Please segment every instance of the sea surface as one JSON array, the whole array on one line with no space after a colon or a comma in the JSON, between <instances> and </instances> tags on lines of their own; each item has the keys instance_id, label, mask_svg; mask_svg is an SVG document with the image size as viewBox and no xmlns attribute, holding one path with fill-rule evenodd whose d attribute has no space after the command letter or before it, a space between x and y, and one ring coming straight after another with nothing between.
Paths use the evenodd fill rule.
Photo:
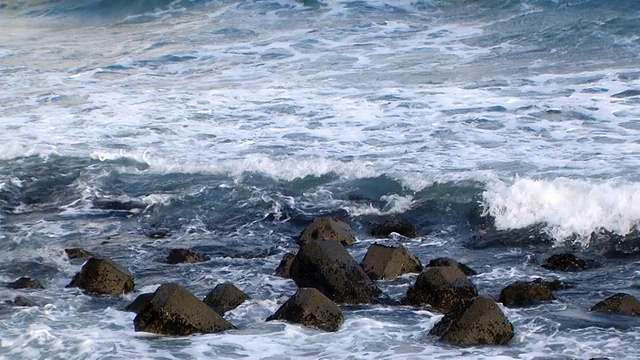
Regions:
<instances>
[{"instance_id":1,"label":"sea surface","mask_svg":"<svg viewBox=\"0 0 640 360\"><path fill-rule=\"evenodd\" d=\"M0 6L0 302L22 294L42 305L38 307L0 306L0 359L538 359L640 359L640 319L588 312L595 303L619 291L640 297L640 257L636 246L615 240L626 252L604 251L617 235L627 235L640 221L640 1L634 0L324 0L176 0L3 0ZM345 323L336 334L265 319L297 290L294 282L273 275L284 253L298 250L294 240L314 217L327 214L347 217L359 241L347 250L360 262L371 243L402 244L425 262L448 255L476 269L481 274L471 277L482 295L495 296L511 282L539 277L575 283L575 288L556 292L557 301L522 309L502 309L516 328L509 346L455 347L426 334L442 315L424 309L383 305L344 306ZM164 282L178 282L201 298L218 283L232 282L252 298L225 316L239 329L217 334L170 337L134 332L133 316L123 308L140 293L151 292ZM90 296L66 286L83 262L68 259L62 249L78 246L119 262L135 276L135 292L118 297ZM401 216L419 227L419 239L373 239L370 227L390 216ZM548 255L569 250L596 263L594 269L573 273L552 272L539 266ZM190 247L211 257L206 263L173 265L164 263L170 248ZM473 231L479 215L493 217L497 229L505 234L500 241L485 241ZM400 300L417 274L378 283L391 300ZM24 275L40 280L45 290L12 290L3 286ZM590 233L608 231L596 245Z\"/></svg>"}]
</instances>

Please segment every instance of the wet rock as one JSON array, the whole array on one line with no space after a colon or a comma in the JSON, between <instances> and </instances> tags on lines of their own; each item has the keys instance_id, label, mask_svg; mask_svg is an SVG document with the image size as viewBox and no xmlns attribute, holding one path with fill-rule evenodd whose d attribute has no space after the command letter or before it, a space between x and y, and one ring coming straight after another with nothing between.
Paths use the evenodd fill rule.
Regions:
<instances>
[{"instance_id":1,"label":"wet rock","mask_svg":"<svg viewBox=\"0 0 640 360\"><path fill-rule=\"evenodd\" d=\"M622 257L637 256L640 252L640 231L634 228L626 234L622 235L604 229L600 229L591 233L588 240L589 242L589 248L599 250L604 256L611 257Z\"/></svg>"},{"instance_id":2,"label":"wet rock","mask_svg":"<svg viewBox=\"0 0 640 360\"><path fill-rule=\"evenodd\" d=\"M470 219L473 229L473 234L464 244L465 247L473 249L483 249L495 247L514 246L525 246L529 245L539 247L544 245L553 246L554 240L545 230L546 224L540 223L521 228L504 230L500 230L495 227L493 218L489 216L485 216L478 219Z\"/></svg>"},{"instance_id":3,"label":"wet rock","mask_svg":"<svg viewBox=\"0 0 640 360\"><path fill-rule=\"evenodd\" d=\"M450 311L463 301L477 296L477 291L475 287L462 271L455 267L428 267L423 270L414 283L408 290L405 297L402 301L403 304L414 305L421 305L428 304L437 309L445 313Z\"/></svg>"},{"instance_id":4,"label":"wet rock","mask_svg":"<svg viewBox=\"0 0 640 360\"><path fill-rule=\"evenodd\" d=\"M144 293L135 298L133 302L126 306L125 309L126 311L133 312L137 314L151 301L154 295L154 293Z\"/></svg>"},{"instance_id":5,"label":"wet rock","mask_svg":"<svg viewBox=\"0 0 640 360\"><path fill-rule=\"evenodd\" d=\"M69 260L76 259L88 259L95 256L94 255L94 254L84 249L80 248L70 248L68 249L64 249L65 252Z\"/></svg>"},{"instance_id":6,"label":"wet rock","mask_svg":"<svg viewBox=\"0 0 640 360\"><path fill-rule=\"evenodd\" d=\"M234 309L245 301L249 299L249 296L248 296L234 285L230 283L218 284L212 291L210 291L203 301L205 303L220 315L224 315L226 312Z\"/></svg>"},{"instance_id":7,"label":"wet rock","mask_svg":"<svg viewBox=\"0 0 640 360\"><path fill-rule=\"evenodd\" d=\"M591 310L595 312L609 312L629 315L640 316L640 303L637 298L631 295L624 293L618 293L603 300L595 305Z\"/></svg>"},{"instance_id":8,"label":"wet rock","mask_svg":"<svg viewBox=\"0 0 640 360\"><path fill-rule=\"evenodd\" d=\"M381 293L377 287L339 242L332 240L308 240L301 248L292 263L290 271L291 277L300 288L307 287L316 288L333 301L340 303L369 303Z\"/></svg>"},{"instance_id":9,"label":"wet rock","mask_svg":"<svg viewBox=\"0 0 640 360\"><path fill-rule=\"evenodd\" d=\"M33 289L44 289L44 288L40 282L36 280L26 277L22 277L7 285L8 288L17 289L26 289L24 288Z\"/></svg>"},{"instance_id":10,"label":"wet rock","mask_svg":"<svg viewBox=\"0 0 640 360\"><path fill-rule=\"evenodd\" d=\"M188 263L197 263L207 261L209 258L197 252L189 249L184 249L178 248L180 249L172 249L166 260L169 264Z\"/></svg>"},{"instance_id":11,"label":"wet rock","mask_svg":"<svg viewBox=\"0 0 640 360\"><path fill-rule=\"evenodd\" d=\"M487 297L480 296L461 302L438 323L434 327L429 333L431 335L440 336L441 339L452 344L464 346L477 345L503 345L508 343L514 336L514 330L513 326L503 313L495 301Z\"/></svg>"},{"instance_id":12,"label":"wet rock","mask_svg":"<svg viewBox=\"0 0 640 360\"><path fill-rule=\"evenodd\" d=\"M474 270L468 266L462 263L460 263L453 259L449 258L437 258L430 261L425 267L434 267L443 266L456 267L462 271L466 276L471 276L479 274Z\"/></svg>"},{"instance_id":13,"label":"wet rock","mask_svg":"<svg viewBox=\"0 0 640 360\"><path fill-rule=\"evenodd\" d=\"M344 321L344 317L340 308L328 298L315 288L301 288L271 316L267 318L267 321L278 320L284 320L289 322L301 324L305 326L318 328L318 329L332 332L337 331Z\"/></svg>"},{"instance_id":14,"label":"wet rock","mask_svg":"<svg viewBox=\"0 0 640 360\"><path fill-rule=\"evenodd\" d=\"M21 296L17 296L14 300L12 304L15 306L30 307L35 307L39 306L38 304L31 300L25 297Z\"/></svg>"},{"instance_id":15,"label":"wet rock","mask_svg":"<svg viewBox=\"0 0 640 360\"><path fill-rule=\"evenodd\" d=\"M286 253L277 268L276 271L275 275L284 278L290 278L290 268L294 258L295 258L295 254L291 253Z\"/></svg>"},{"instance_id":16,"label":"wet rock","mask_svg":"<svg viewBox=\"0 0 640 360\"><path fill-rule=\"evenodd\" d=\"M414 238L419 236L418 230L412 224L405 220L400 218L391 218L380 224L374 227L371 231L371 235L375 237L385 238L391 236L391 233L396 233L408 238Z\"/></svg>"},{"instance_id":17,"label":"wet rock","mask_svg":"<svg viewBox=\"0 0 640 360\"><path fill-rule=\"evenodd\" d=\"M152 239L160 239L171 236L170 230L166 229L152 229L144 231L144 235Z\"/></svg>"},{"instance_id":18,"label":"wet rock","mask_svg":"<svg viewBox=\"0 0 640 360\"><path fill-rule=\"evenodd\" d=\"M540 278L533 279L533 283L541 284L549 288L549 290L554 291L561 290L570 289L574 287L574 285L570 283L561 282L560 280L551 280L553 281L544 280Z\"/></svg>"},{"instance_id":19,"label":"wet rock","mask_svg":"<svg viewBox=\"0 0 640 360\"><path fill-rule=\"evenodd\" d=\"M137 315L134 320L135 331L139 331L178 336L183 336L195 333L211 333L223 331L234 327L208 306L183 287L174 283L168 283L160 286L149 303Z\"/></svg>"},{"instance_id":20,"label":"wet rock","mask_svg":"<svg viewBox=\"0 0 640 360\"><path fill-rule=\"evenodd\" d=\"M419 260L404 247L400 245L398 246L386 246L378 244L372 244L369 248L361 264L362 268L369 277L374 280L387 279L392 279L406 273L419 273L423 268Z\"/></svg>"},{"instance_id":21,"label":"wet rock","mask_svg":"<svg viewBox=\"0 0 640 360\"><path fill-rule=\"evenodd\" d=\"M533 305L538 302L545 301L552 301L556 299L552 293L550 288L544 284L533 282L517 281L504 288L501 293L498 301L507 307L524 307Z\"/></svg>"},{"instance_id":22,"label":"wet rock","mask_svg":"<svg viewBox=\"0 0 640 360\"><path fill-rule=\"evenodd\" d=\"M301 234L297 243L302 246L302 245L310 240L335 240L339 241L344 245L349 245L355 242L356 240L348 223L344 221L336 219L335 217L317 217Z\"/></svg>"},{"instance_id":23,"label":"wet rock","mask_svg":"<svg viewBox=\"0 0 640 360\"><path fill-rule=\"evenodd\" d=\"M88 293L99 294L119 295L123 293L128 293L132 291L135 285L133 277L124 269L120 265L108 258L99 258L95 257L89 259L84 265L79 273L77 273L67 287L77 287L83 289Z\"/></svg>"},{"instance_id":24,"label":"wet rock","mask_svg":"<svg viewBox=\"0 0 640 360\"><path fill-rule=\"evenodd\" d=\"M640 90L638 89L630 89L628 90L622 91L622 92L611 95L611 97L616 98L624 98L636 96L640 96Z\"/></svg>"},{"instance_id":25,"label":"wet rock","mask_svg":"<svg viewBox=\"0 0 640 360\"><path fill-rule=\"evenodd\" d=\"M576 271L588 269L590 267L586 260L578 258L574 255L569 253L565 253L563 254L556 254L549 257L545 261L541 266L542 267L549 270L560 271Z\"/></svg>"}]
</instances>

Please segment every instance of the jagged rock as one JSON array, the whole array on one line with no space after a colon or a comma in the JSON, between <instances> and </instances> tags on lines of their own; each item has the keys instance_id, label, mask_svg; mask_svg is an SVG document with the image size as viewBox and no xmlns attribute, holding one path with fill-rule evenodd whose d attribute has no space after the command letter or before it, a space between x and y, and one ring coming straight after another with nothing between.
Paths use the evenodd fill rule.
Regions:
<instances>
[{"instance_id":1,"label":"jagged rock","mask_svg":"<svg viewBox=\"0 0 640 360\"><path fill-rule=\"evenodd\" d=\"M234 285L230 283L218 284L212 291L210 291L203 301L205 303L220 315L224 315L226 312L234 309L245 301L249 299L249 296L248 296Z\"/></svg>"},{"instance_id":2,"label":"jagged rock","mask_svg":"<svg viewBox=\"0 0 640 360\"><path fill-rule=\"evenodd\" d=\"M428 267L423 270L414 283L408 290L405 297L402 301L403 304L416 305L421 305L428 304L437 309L446 313L450 311L462 301L477 296L477 291L475 287L462 271L455 267Z\"/></svg>"},{"instance_id":3,"label":"jagged rock","mask_svg":"<svg viewBox=\"0 0 640 360\"><path fill-rule=\"evenodd\" d=\"M295 258L295 254L291 253L286 253L277 268L276 271L275 275L284 278L290 278L290 268L294 258Z\"/></svg>"},{"instance_id":4,"label":"jagged rock","mask_svg":"<svg viewBox=\"0 0 640 360\"><path fill-rule=\"evenodd\" d=\"M368 303L382 292L376 286L340 243L334 240L310 240L303 245L293 260L290 271L292 278L300 288L305 287L312 287L317 289L333 301L340 303Z\"/></svg>"},{"instance_id":5,"label":"jagged rock","mask_svg":"<svg viewBox=\"0 0 640 360\"><path fill-rule=\"evenodd\" d=\"M561 282L560 280L551 280L553 281L544 280L540 278L533 279L533 283L541 284L547 287L552 291L569 289L574 287L574 285L570 283Z\"/></svg>"},{"instance_id":6,"label":"jagged rock","mask_svg":"<svg viewBox=\"0 0 640 360\"><path fill-rule=\"evenodd\" d=\"M516 246L534 245L538 247L545 245L550 246L554 245L554 239L545 231L546 225L541 223L535 224L522 228L504 230L500 230L495 227L492 216L480 219L477 224L472 224L474 233L464 244L465 247L476 249L484 249L493 247Z\"/></svg>"},{"instance_id":7,"label":"jagged rock","mask_svg":"<svg viewBox=\"0 0 640 360\"><path fill-rule=\"evenodd\" d=\"M551 256L545 260L545 262L540 266L549 270L562 271L577 271L587 269L589 268L589 264L585 260L578 258L574 255L569 253L563 254L556 254Z\"/></svg>"},{"instance_id":8,"label":"jagged rock","mask_svg":"<svg viewBox=\"0 0 640 360\"><path fill-rule=\"evenodd\" d=\"M542 301L552 301L556 299L552 293L550 288L544 284L533 282L517 281L504 288L501 293L498 301L507 307L522 307L529 306Z\"/></svg>"},{"instance_id":9,"label":"jagged rock","mask_svg":"<svg viewBox=\"0 0 640 360\"><path fill-rule=\"evenodd\" d=\"M133 312L137 314L151 301L154 295L154 293L143 293L134 299L133 302L126 306L125 309L126 311Z\"/></svg>"},{"instance_id":10,"label":"jagged rock","mask_svg":"<svg viewBox=\"0 0 640 360\"><path fill-rule=\"evenodd\" d=\"M412 224L405 220L400 218L391 218L380 224L374 227L371 231L371 235L375 237L380 237L382 238L389 237L391 233L396 233L408 238L414 238L419 236L418 230Z\"/></svg>"},{"instance_id":11,"label":"jagged rock","mask_svg":"<svg viewBox=\"0 0 640 360\"><path fill-rule=\"evenodd\" d=\"M301 288L271 316L267 318L267 321L278 320L285 320L294 323L296 323L326 331L337 331L344 321L344 317L340 308L328 298L315 288Z\"/></svg>"},{"instance_id":12,"label":"jagged rock","mask_svg":"<svg viewBox=\"0 0 640 360\"><path fill-rule=\"evenodd\" d=\"M624 314L629 315L640 316L640 303L637 298L631 295L624 293L618 293L601 301L594 306L590 311L601 312L610 312Z\"/></svg>"},{"instance_id":13,"label":"jagged rock","mask_svg":"<svg viewBox=\"0 0 640 360\"><path fill-rule=\"evenodd\" d=\"M70 248L68 249L64 249L65 252L69 260L76 259L88 259L95 256L95 255L88 251L81 248Z\"/></svg>"},{"instance_id":14,"label":"jagged rock","mask_svg":"<svg viewBox=\"0 0 640 360\"><path fill-rule=\"evenodd\" d=\"M207 261L208 257L204 256L197 252L189 249L172 249L170 253L167 258L167 262L170 264L187 263L195 263Z\"/></svg>"},{"instance_id":15,"label":"jagged rock","mask_svg":"<svg viewBox=\"0 0 640 360\"><path fill-rule=\"evenodd\" d=\"M456 267L462 271L466 276L471 276L479 274L474 270L468 266L462 263L460 263L453 259L449 258L437 258L431 260L425 267L432 267L445 266Z\"/></svg>"},{"instance_id":16,"label":"jagged rock","mask_svg":"<svg viewBox=\"0 0 640 360\"><path fill-rule=\"evenodd\" d=\"M428 334L433 335L440 336L442 340L457 345L465 346L486 344L491 345L503 345L508 343L514 336L514 330L513 326L503 313L494 300L481 296L461 302L438 323L434 327Z\"/></svg>"},{"instance_id":17,"label":"jagged rock","mask_svg":"<svg viewBox=\"0 0 640 360\"><path fill-rule=\"evenodd\" d=\"M138 313L134 320L135 331L140 331L177 336L183 336L195 333L212 333L234 328L234 326L227 321L183 287L174 283L168 283L160 286L149 303Z\"/></svg>"},{"instance_id":18,"label":"jagged rock","mask_svg":"<svg viewBox=\"0 0 640 360\"><path fill-rule=\"evenodd\" d=\"M337 219L333 217L318 217L302 232L298 240L298 245L302 245L312 239L319 240L335 240L339 241L344 245L349 245L355 242L356 240L348 223Z\"/></svg>"},{"instance_id":19,"label":"jagged rock","mask_svg":"<svg viewBox=\"0 0 640 360\"><path fill-rule=\"evenodd\" d=\"M44 289L44 288L40 282L36 280L26 277L22 277L7 285L8 288L17 289L23 289L27 288L32 289Z\"/></svg>"},{"instance_id":20,"label":"jagged rock","mask_svg":"<svg viewBox=\"0 0 640 360\"><path fill-rule=\"evenodd\" d=\"M374 280L387 279L391 279L406 273L419 273L423 268L419 260L404 247L402 245L396 246L386 246L378 244L372 244L369 248L361 264L362 268L369 277Z\"/></svg>"},{"instance_id":21,"label":"jagged rock","mask_svg":"<svg viewBox=\"0 0 640 360\"><path fill-rule=\"evenodd\" d=\"M31 300L25 297L21 296L17 296L14 300L12 304L15 306L30 307L36 307L39 305L38 304Z\"/></svg>"},{"instance_id":22,"label":"jagged rock","mask_svg":"<svg viewBox=\"0 0 640 360\"><path fill-rule=\"evenodd\" d=\"M119 295L123 293L128 293L133 290L135 285L133 277L124 269L120 265L108 258L99 258L93 257L87 261L80 272L76 274L70 283L66 287L78 287L83 289L89 293L102 294Z\"/></svg>"}]
</instances>

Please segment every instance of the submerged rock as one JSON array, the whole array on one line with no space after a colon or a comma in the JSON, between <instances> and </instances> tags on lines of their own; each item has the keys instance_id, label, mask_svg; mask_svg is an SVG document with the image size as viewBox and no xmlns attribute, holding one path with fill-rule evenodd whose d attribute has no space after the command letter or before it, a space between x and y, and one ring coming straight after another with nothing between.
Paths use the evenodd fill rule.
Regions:
<instances>
[{"instance_id":1,"label":"submerged rock","mask_svg":"<svg viewBox=\"0 0 640 360\"><path fill-rule=\"evenodd\" d=\"M351 228L347 222L331 217L317 217L301 234L297 243L301 246L310 240L335 240L339 241L344 245L349 245L355 242L356 239L352 232Z\"/></svg>"},{"instance_id":2,"label":"submerged rock","mask_svg":"<svg viewBox=\"0 0 640 360\"><path fill-rule=\"evenodd\" d=\"M17 289L26 289L24 288L33 289L44 289L44 288L40 282L36 280L26 277L22 277L7 285L8 288Z\"/></svg>"},{"instance_id":3,"label":"submerged rock","mask_svg":"<svg viewBox=\"0 0 640 360\"><path fill-rule=\"evenodd\" d=\"M290 272L290 268L294 258L295 258L295 254L291 253L286 253L278 266L276 270L275 275L283 278L287 278L287 279L291 277Z\"/></svg>"},{"instance_id":4,"label":"submerged rock","mask_svg":"<svg viewBox=\"0 0 640 360\"><path fill-rule=\"evenodd\" d=\"M80 272L76 274L67 287L77 287L83 289L88 293L101 294L118 295L131 292L134 288L135 284L132 276L118 264L110 259L106 258L98 258L94 257L89 259L82 268Z\"/></svg>"},{"instance_id":5,"label":"submerged rock","mask_svg":"<svg viewBox=\"0 0 640 360\"><path fill-rule=\"evenodd\" d=\"M21 296L17 296L12 303L14 306L29 307L35 307L39 306L37 303L25 297Z\"/></svg>"},{"instance_id":6,"label":"submerged rock","mask_svg":"<svg viewBox=\"0 0 640 360\"><path fill-rule=\"evenodd\" d=\"M419 260L404 247L402 245L396 246L386 246L378 244L372 244L369 248L361 264L362 268L369 277L374 280L387 279L391 279L406 273L419 273L423 268Z\"/></svg>"},{"instance_id":7,"label":"submerged rock","mask_svg":"<svg viewBox=\"0 0 640 360\"><path fill-rule=\"evenodd\" d=\"M250 298L246 294L231 283L218 284L204 299L203 302L209 306L220 315L224 315L228 311L232 310Z\"/></svg>"},{"instance_id":8,"label":"submerged rock","mask_svg":"<svg viewBox=\"0 0 640 360\"><path fill-rule=\"evenodd\" d=\"M481 296L461 302L438 323L434 327L428 334L431 335L440 336L441 339L452 344L464 346L477 345L503 345L508 343L514 336L514 328L494 300Z\"/></svg>"},{"instance_id":9,"label":"submerged rock","mask_svg":"<svg viewBox=\"0 0 640 360\"><path fill-rule=\"evenodd\" d=\"M341 244L334 240L309 240L302 247L294 259L290 269L291 277L300 288L307 287L316 288L333 301L340 303L369 303L382 292L377 287Z\"/></svg>"},{"instance_id":10,"label":"submerged rock","mask_svg":"<svg viewBox=\"0 0 640 360\"><path fill-rule=\"evenodd\" d=\"M408 290L405 297L402 301L403 304L414 305L423 305L428 304L437 309L446 313L450 311L463 301L477 296L477 291L475 287L462 271L455 267L450 267L429 267L424 269L415 282Z\"/></svg>"},{"instance_id":11,"label":"submerged rock","mask_svg":"<svg viewBox=\"0 0 640 360\"><path fill-rule=\"evenodd\" d=\"M328 298L315 288L301 288L272 315L267 318L267 321L278 320L284 320L330 332L337 331L344 321L344 317L340 308Z\"/></svg>"},{"instance_id":12,"label":"submerged rock","mask_svg":"<svg viewBox=\"0 0 640 360\"><path fill-rule=\"evenodd\" d=\"M209 258L193 250L187 249L177 248L179 249L172 249L166 260L169 264L188 263L194 263L205 262Z\"/></svg>"},{"instance_id":13,"label":"submerged rock","mask_svg":"<svg viewBox=\"0 0 640 360\"><path fill-rule=\"evenodd\" d=\"M504 288L501 293L498 301L507 307L522 307L529 306L542 301L552 301L556 299L552 293L550 288L544 284L533 282L517 281Z\"/></svg>"},{"instance_id":14,"label":"submerged rock","mask_svg":"<svg viewBox=\"0 0 640 360\"><path fill-rule=\"evenodd\" d=\"M437 258L431 260L425 267L433 267L444 266L455 267L459 269L467 276L473 276L478 274L477 272L468 266L462 263L460 263L453 259L449 258Z\"/></svg>"},{"instance_id":15,"label":"submerged rock","mask_svg":"<svg viewBox=\"0 0 640 360\"><path fill-rule=\"evenodd\" d=\"M69 260L76 259L88 259L95 256L94 255L94 254L84 249L80 248L69 248L64 250Z\"/></svg>"},{"instance_id":16,"label":"submerged rock","mask_svg":"<svg viewBox=\"0 0 640 360\"><path fill-rule=\"evenodd\" d=\"M637 298L631 295L624 293L618 293L601 301L594 306L590 311L599 312L609 312L629 315L640 316L640 303Z\"/></svg>"},{"instance_id":17,"label":"submerged rock","mask_svg":"<svg viewBox=\"0 0 640 360\"><path fill-rule=\"evenodd\" d=\"M574 255L569 253L565 253L563 254L556 254L549 257L545 261L541 266L542 267L549 270L560 271L578 271L587 269L591 266L585 260L578 258Z\"/></svg>"},{"instance_id":18,"label":"submerged rock","mask_svg":"<svg viewBox=\"0 0 640 360\"><path fill-rule=\"evenodd\" d=\"M224 319L207 305L181 286L174 283L168 283L160 286L149 303L138 313L134 320L135 331L139 331L178 336L183 336L195 333L212 333L234 328L234 326Z\"/></svg>"},{"instance_id":19,"label":"submerged rock","mask_svg":"<svg viewBox=\"0 0 640 360\"><path fill-rule=\"evenodd\" d=\"M126 306L125 309L126 311L133 312L137 314L151 301L154 295L154 293L145 293L141 294L133 300L133 302Z\"/></svg>"},{"instance_id":20,"label":"submerged rock","mask_svg":"<svg viewBox=\"0 0 640 360\"><path fill-rule=\"evenodd\" d=\"M569 289L574 287L574 285L570 283L566 283L556 279L557 280L548 281L550 280L544 280L540 278L533 279L533 283L539 284L543 285L547 287L552 291Z\"/></svg>"},{"instance_id":21,"label":"submerged rock","mask_svg":"<svg viewBox=\"0 0 640 360\"><path fill-rule=\"evenodd\" d=\"M381 224L375 226L371 231L371 235L375 237L379 237L383 238L388 237L393 233L396 233L408 238L414 238L419 236L418 231L414 225L403 219L399 218L392 218L387 220Z\"/></svg>"}]
</instances>

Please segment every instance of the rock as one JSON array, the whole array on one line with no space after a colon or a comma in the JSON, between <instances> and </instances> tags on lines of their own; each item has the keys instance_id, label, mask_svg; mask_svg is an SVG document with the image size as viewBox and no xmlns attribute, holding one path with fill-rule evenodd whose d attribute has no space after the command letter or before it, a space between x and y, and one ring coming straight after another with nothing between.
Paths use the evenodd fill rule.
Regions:
<instances>
[{"instance_id":1,"label":"rock","mask_svg":"<svg viewBox=\"0 0 640 360\"><path fill-rule=\"evenodd\" d=\"M172 249L168 257L167 256L167 261L169 264L188 263L195 263L207 261L208 257L202 255L192 250L188 249Z\"/></svg>"},{"instance_id":2,"label":"rock","mask_svg":"<svg viewBox=\"0 0 640 360\"><path fill-rule=\"evenodd\" d=\"M95 257L89 259L84 265L79 273L77 273L67 287L78 287L84 289L87 293L118 295L131 292L134 288L135 284L132 276L118 264L107 258L99 258Z\"/></svg>"},{"instance_id":3,"label":"rock","mask_svg":"<svg viewBox=\"0 0 640 360\"><path fill-rule=\"evenodd\" d=\"M434 327L428 334L439 336L443 340L452 344L464 346L488 344L489 345L503 345L508 343L514 336L514 330L513 326L503 313L495 301L487 297L480 296L461 302L438 323Z\"/></svg>"},{"instance_id":4,"label":"rock","mask_svg":"<svg viewBox=\"0 0 640 360\"><path fill-rule=\"evenodd\" d=\"M210 291L203 301L215 311L222 316L226 312L234 309L245 301L249 299L249 296L248 296L234 285L230 283L218 284L212 291Z\"/></svg>"},{"instance_id":5,"label":"rock","mask_svg":"<svg viewBox=\"0 0 640 360\"><path fill-rule=\"evenodd\" d=\"M290 268L294 258L295 258L295 254L291 253L286 253L277 268L276 271L275 275L284 278L290 278Z\"/></svg>"},{"instance_id":6,"label":"rock","mask_svg":"<svg viewBox=\"0 0 640 360\"><path fill-rule=\"evenodd\" d=\"M400 245L398 246L386 246L378 244L372 244L369 248L360 266L370 278L374 280L387 279L391 279L406 273L417 273L421 272L423 268L419 260L404 247Z\"/></svg>"},{"instance_id":7,"label":"rock","mask_svg":"<svg viewBox=\"0 0 640 360\"><path fill-rule=\"evenodd\" d=\"M18 296L14 299L13 304L13 305L17 306L30 307L36 307L39 305L38 304L31 300L25 297L21 296Z\"/></svg>"},{"instance_id":8,"label":"rock","mask_svg":"<svg viewBox=\"0 0 640 360\"><path fill-rule=\"evenodd\" d=\"M402 301L403 304L416 305L428 304L437 309L446 313L450 311L464 300L470 299L478 295L475 287L464 274L462 271L455 267L428 267L419 275L414 284L408 290L405 297Z\"/></svg>"},{"instance_id":9,"label":"rock","mask_svg":"<svg viewBox=\"0 0 640 360\"><path fill-rule=\"evenodd\" d=\"M540 278L533 279L533 283L541 284L547 287L552 291L569 289L574 287L574 284L562 282L558 280L547 281L549 280L544 280Z\"/></svg>"},{"instance_id":10,"label":"rock","mask_svg":"<svg viewBox=\"0 0 640 360\"><path fill-rule=\"evenodd\" d=\"M69 260L76 259L88 259L95 256L95 255L88 251L81 248L70 248L68 249L64 249L65 252Z\"/></svg>"},{"instance_id":11,"label":"rock","mask_svg":"<svg viewBox=\"0 0 640 360\"><path fill-rule=\"evenodd\" d=\"M396 233L408 238L414 238L419 236L417 229L411 224L405 220L400 218L392 218L387 220L383 223L376 226L371 230L371 235L375 237L385 238L390 236L391 233Z\"/></svg>"},{"instance_id":12,"label":"rock","mask_svg":"<svg viewBox=\"0 0 640 360\"><path fill-rule=\"evenodd\" d=\"M290 271L291 277L300 288L307 287L312 287L317 289L334 302L343 303L368 303L382 293L340 243L334 240L308 240L301 248L292 263Z\"/></svg>"},{"instance_id":13,"label":"rock","mask_svg":"<svg viewBox=\"0 0 640 360\"><path fill-rule=\"evenodd\" d=\"M319 240L338 240L344 245L349 245L355 242L356 240L348 223L337 219L333 217L318 217L302 232L297 242L300 246L312 239Z\"/></svg>"},{"instance_id":14,"label":"rock","mask_svg":"<svg viewBox=\"0 0 640 360\"><path fill-rule=\"evenodd\" d=\"M40 282L36 280L26 277L22 277L7 285L8 288L17 289L26 289L24 288L33 289L44 289L44 288Z\"/></svg>"},{"instance_id":15,"label":"rock","mask_svg":"<svg viewBox=\"0 0 640 360\"><path fill-rule=\"evenodd\" d=\"M271 316L267 318L267 321L278 320L285 320L294 323L296 323L326 331L334 332L344 323L344 317L342 311L337 305L315 288L301 288Z\"/></svg>"},{"instance_id":16,"label":"rock","mask_svg":"<svg viewBox=\"0 0 640 360\"><path fill-rule=\"evenodd\" d=\"M133 312L137 314L151 301L154 295L154 293L144 293L135 298L134 301L125 307L125 311Z\"/></svg>"},{"instance_id":17,"label":"rock","mask_svg":"<svg viewBox=\"0 0 640 360\"><path fill-rule=\"evenodd\" d=\"M631 295L624 293L618 293L603 300L595 305L591 310L595 312L610 312L624 314L629 315L640 316L640 303L637 298Z\"/></svg>"},{"instance_id":18,"label":"rock","mask_svg":"<svg viewBox=\"0 0 640 360\"><path fill-rule=\"evenodd\" d=\"M466 265L462 263L460 263L453 259L449 258L437 258L431 260L425 267L432 267L445 266L456 267L462 271L466 276L471 276L479 274L474 270Z\"/></svg>"},{"instance_id":19,"label":"rock","mask_svg":"<svg viewBox=\"0 0 640 360\"><path fill-rule=\"evenodd\" d=\"M529 306L542 301L552 301L556 299L549 287L542 283L519 281L517 281L504 288L501 293L498 301L507 307L522 307Z\"/></svg>"},{"instance_id":20,"label":"rock","mask_svg":"<svg viewBox=\"0 0 640 360\"><path fill-rule=\"evenodd\" d=\"M234 326L227 321L183 287L174 283L168 283L160 286L149 303L137 315L134 320L135 331L139 331L178 336L183 336L195 333L212 333L234 328Z\"/></svg>"},{"instance_id":21,"label":"rock","mask_svg":"<svg viewBox=\"0 0 640 360\"><path fill-rule=\"evenodd\" d=\"M559 254L553 255L546 259L544 263L540 266L549 270L562 271L576 271L583 270L589 268L589 264L585 260L578 258L574 255L569 253Z\"/></svg>"}]
</instances>

